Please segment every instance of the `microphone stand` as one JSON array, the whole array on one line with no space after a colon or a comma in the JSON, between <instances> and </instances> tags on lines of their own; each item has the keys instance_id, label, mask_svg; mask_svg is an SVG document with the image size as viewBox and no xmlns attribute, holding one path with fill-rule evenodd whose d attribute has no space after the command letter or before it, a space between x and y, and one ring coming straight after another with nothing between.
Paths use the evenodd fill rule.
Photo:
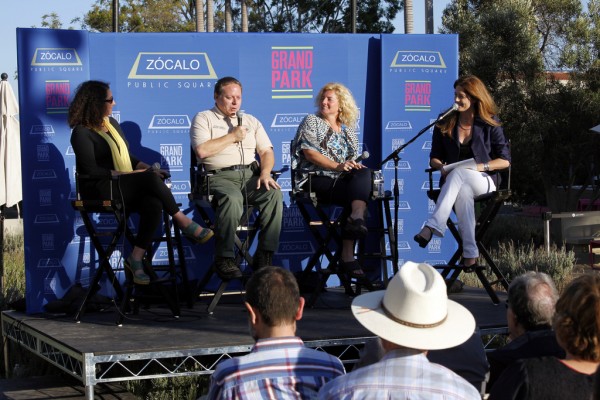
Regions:
<instances>
[{"instance_id":1,"label":"microphone stand","mask_svg":"<svg viewBox=\"0 0 600 400\"><path fill-rule=\"evenodd\" d=\"M422 129L412 138L407 142L397 148L381 162L380 167L381 169L390 160L394 160L394 186L393 190L394 200L394 234L395 248L393 251L393 261L394 273L398 272L399 268L398 264L399 260L398 247L397 249L398 241L398 222L399 200L398 171L398 163L400 159L398 155L402 150L411 144L434 125L443 118L437 118L436 120Z\"/></svg>"}]
</instances>

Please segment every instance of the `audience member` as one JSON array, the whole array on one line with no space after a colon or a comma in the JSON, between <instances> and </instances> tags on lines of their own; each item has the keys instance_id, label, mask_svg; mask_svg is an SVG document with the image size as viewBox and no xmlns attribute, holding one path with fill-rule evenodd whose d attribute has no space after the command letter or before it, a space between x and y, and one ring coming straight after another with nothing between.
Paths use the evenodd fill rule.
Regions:
<instances>
[{"instance_id":1,"label":"audience member","mask_svg":"<svg viewBox=\"0 0 600 400\"><path fill-rule=\"evenodd\" d=\"M256 342L249 355L226 360L220 363L211 378L208 399L314 399L318 391L325 383L336 377L344 374L344 367L339 359L324 352L306 348L301 339L295 336L296 322L301 319L305 300L300 296L298 285L292 273L280 267L265 267L255 272L247 283L245 306L248 312L250 331Z\"/></svg>"},{"instance_id":2,"label":"audience member","mask_svg":"<svg viewBox=\"0 0 600 400\"><path fill-rule=\"evenodd\" d=\"M441 191L437 200L434 211L421 230L414 238L420 247L426 247L433 235L443 236L447 228L447 220L453 209L457 217L458 227L462 241L462 265L466 267L476 266L479 255L479 251L475 238L475 221L474 199L484 194L495 191L499 183L500 176L497 171L509 167L511 158L508 144L501 125L496 115L496 106L484 83L477 77L470 75L459 78L454 84L454 100L458 110L436 124L433 132L430 156L430 167L441 172ZM448 171L445 165L472 159L476 165L471 168L457 168Z\"/></svg>"},{"instance_id":3,"label":"audience member","mask_svg":"<svg viewBox=\"0 0 600 400\"><path fill-rule=\"evenodd\" d=\"M342 228L342 248L340 264L341 270L352 277L359 278L365 277L364 271L354 256L355 240L364 237L367 233L365 219L367 204L371 194L372 172L356 160L361 154L355 127L358 116L358 109L349 89L338 83L329 83L320 89L315 101L318 111L305 117L298 127L291 151L293 169L297 171L294 177L296 187L307 186L308 170L317 174L311 178L311 190L315 192L320 201L344 206L350 215Z\"/></svg>"},{"instance_id":4,"label":"audience member","mask_svg":"<svg viewBox=\"0 0 600 400\"><path fill-rule=\"evenodd\" d=\"M507 367L490 392L490 399L510 400L514 399L525 400L542 399L546 400L561 399L590 399L593 393L594 375L600 363L600 277L596 275L581 275L569 284L556 303L556 310L553 320L553 325L558 343L567 352L564 361L554 357L531 358L518 361Z\"/></svg>"},{"instance_id":5,"label":"audience member","mask_svg":"<svg viewBox=\"0 0 600 400\"><path fill-rule=\"evenodd\" d=\"M139 213L140 219L133 250L123 264L130 271L136 284L144 285L150 282L149 276L144 272L143 259L155 233L162 220L163 209L169 214L189 239L197 243L204 243L212 237L213 233L210 229L201 227L180 211L170 189L164 184L163 179L168 176L167 171L152 168L129 152L129 147L119 123L111 117L113 108L116 103L109 85L100 81L86 81L78 87L69 108L68 121L72 131L70 140L75 154L77 174L88 175L90 179L81 179L78 184L80 193L83 199L121 199L126 210ZM111 177L118 176L117 184L113 184Z\"/></svg>"},{"instance_id":6,"label":"audience member","mask_svg":"<svg viewBox=\"0 0 600 400\"><path fill-rule=\"evenodd\" d=\"M457 346L445 349L428 351L427 358L432 362L441 365L451 370L469 382L481 393L485 393L489 376L489 364L487 360L485 350L479 329L476 329L472 336L466 341Z\"/></svg>"},{"instance_id":7,"label":"audience member","mask_svg":"<svg viewBox=\"0 0 600 400\"><path fill-rule=\"evenodd\" d=\"M261 123L251 115L242 113L240 109L242 102L242 84L234 77L225 77L218 80L214 88L215 105L212 109L200 112L194 117L190 131L191 143L199 163L203 164L206 170L215 174L210 179L210 189L217 205L215 231L216 236L215 263L215 270L222 279L241 278L241 272L234 260L234 239L236 230L242 216L244 204L256 206L259 211L260 232L258 236L258 246L253 258L253 270L272 264L273 253L278 249L283 207L280 187L271 174L275 161L272 143ZM257 154L260 159L260 164L256 159Z\"/></svg>"},{"instance_id":8,"label":"audience member","mask_svg":"<svg viewBox=\"0 0 600 400\"><path fill-rule=\"evenodd\" d=\"M490 391L499 376L507 366L520 359L547 356L551 356L564 359L565 352L558 344L552 324L558 293L552 280L546 273L530 271L515 278L511 283L508 290L507 309L506 311L510 342L503 347L488 353L488 360L490 364L490 378L488 384Z\"/></svg>"},{"instance_id":9,"label":"audience member","mask_svg":"<svg viewBox=\"0 0 600 400\"><path fill-rule=\"evenodd\" d=\"M364 400L395 399L481 399L480 394L471 384L447 368L431 362L426 358L427 350L450 348L465 342L474 333L475 321L472 315L466 308L447 298L445 282L439 273L429 265L406 262L392 279L385 291L370 292L355 298L352 304L352 311L356 319L366 328L380 338L385 354L380 361L335 379L323 387L319 393L319 399L360 399Z\"/></svg>"},{"instance_id":10,"label":"audience member","mask_svg":"<svg viewBox=\"0 0 600 400\"><path fill-rule=\"evenodd\" d=\"M428 360L434 363L439 364L451 370L472 384L479 392L484 394L488 377L489 365L487 361L484 346L478 328L473 335L465 342L457 346L446 349L436 350L429 350L427 353ZM385 355L385 351L382 346L380 337L376 337L366 341L364 346L360 353L360 358L354 365L354 369L358 369L377 362Z\"/></svg>"}]
</instances>

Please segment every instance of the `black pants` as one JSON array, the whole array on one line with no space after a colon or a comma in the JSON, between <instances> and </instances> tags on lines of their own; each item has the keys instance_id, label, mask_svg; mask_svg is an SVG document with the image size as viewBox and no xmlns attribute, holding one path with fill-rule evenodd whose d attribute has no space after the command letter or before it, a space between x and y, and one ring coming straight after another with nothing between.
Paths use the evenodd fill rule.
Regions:
<instances>
[{"instance_id":1,"label":"black pants","mask_svg":"<svg viewBox=\"0 0 600 400\"><path fill-rule=\"evenodd\" d=\"M318 200L327 203L339 205L349 210L353 200L361 200L368 203L372 189L372 171L368 167L343 173L336 179L324 176L313 176L311 179L311 188L316 194ZM307 183L303 186L306 190Z\"/></svg>"},{"instance_id":2,"label":"black pants","mask_svg":"<svg viewBox=\"0 0 600 400\"><path fill-rule=\"evenodd\" d=\"M171 217L180 210L170 190L158 175L150 171L143 172L120 175L118 180L114 181L104 180L98 183L95 196L89 195L85 198L110 198L110 185L112 184L113 199L122 199L126 213L135 212L139 214L139 225L136 238L135 246L146 249L151 243L157 229L161 224L163 208Z\"/></svg>"}]
</instances>

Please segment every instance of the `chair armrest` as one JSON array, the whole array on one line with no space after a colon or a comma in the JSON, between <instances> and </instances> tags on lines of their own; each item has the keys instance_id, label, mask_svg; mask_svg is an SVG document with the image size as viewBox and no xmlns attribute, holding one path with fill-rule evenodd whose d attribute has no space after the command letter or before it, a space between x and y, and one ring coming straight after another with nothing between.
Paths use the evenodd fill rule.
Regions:
<instances>
[{"instance_id":1,"label":"chair armrest","mask_svg":"<svg viewBox=\"0 0 600 400\"><path fill-rule=\"evenodd\" d=\"M272 170L271 173L273 179L277 180L280 176L281 175L291 169L289 165L283 165L281 169L277 170Z\"/></svg>"},{"instance_id":2,"label":"chair armrest","mask_svg":"<svg viewBox=\"0 0 600 400\"><path fill-rule=\"evenodd\" d=\"M434 190L433 177L433 173L438 170L435 169L430 167L424 171L428 173L428 177L429 187L428 191L431 192Z\"/></svg>"},{"instance_id":3,"label":"chair armrest","mask_svg":"<svg viewBox=\"0 0 600 400\"><path fill-rule=\"evenodd\" d=\"M77 200L81 200L80 189L79 190L80 181L84 180L95 181L105 179L111 180L110 189L110 200L113 200L113 182L118 181L120 176L118 175L113 175L110 172L106 174L84 174L76 173L75 177L76 191Z\"/></svg>"}]
</instances>

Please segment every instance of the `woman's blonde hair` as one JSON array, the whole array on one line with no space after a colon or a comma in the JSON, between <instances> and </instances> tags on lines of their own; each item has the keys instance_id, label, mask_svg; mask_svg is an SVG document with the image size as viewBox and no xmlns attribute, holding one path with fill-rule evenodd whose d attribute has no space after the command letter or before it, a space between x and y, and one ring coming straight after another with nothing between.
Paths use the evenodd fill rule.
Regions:
<instances>
[{"instance_id":1,"label":"woman's blonde hair","mask_svg":"<svg viewBox=\"0 0 600 400\"><path fill-rule=\"evenodd\" d=\"M338 121L347 126L354 128L356 122L358 118L358 108L350 90L342 84L334 82L330 82L323 86L315 99L315 104L318 109L326 91L334 91L338 99L339 107Z\"/></svg>"},{"instance_id":2,"label":"woman's blonde hair","mask_svg":"<svg viewBox=\"0 0 600 400\"><path fill-rule=\"evenodd\" d=\"M497 107L494 101L483 82L477 77L473 75L467 75L457 79L454 83L453 88L460 86L471 99L475 111L475 115L482 119L486 123L493 126L498 126L501 124L492 117L497 114ZM450 136L458 120L458 113L454 113L453 117L446 118L437 124L444 135Z\"/></svg>"}]
</instances>

